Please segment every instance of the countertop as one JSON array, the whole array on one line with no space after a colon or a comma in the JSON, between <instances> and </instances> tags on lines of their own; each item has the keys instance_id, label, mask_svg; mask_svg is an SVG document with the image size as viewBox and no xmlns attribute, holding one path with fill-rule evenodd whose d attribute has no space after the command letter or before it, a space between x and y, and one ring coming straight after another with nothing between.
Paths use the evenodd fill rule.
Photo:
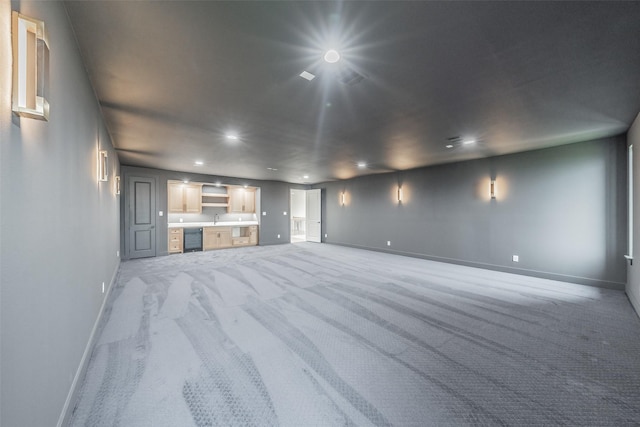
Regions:
<instances>
[{"instance_id":1,"label":"countertop","mask_svg":"<svg viewBox=\"0 0 640 427\"><path fill-rule=\"evenodd\" d=\"M200 227L218 227L241 226L246 226L259 225L257 221L221 221L217 222L194 222L172 223L168 223L168 228L179 228L183 227L187 228Z\"/></svg>"}]
</instances>

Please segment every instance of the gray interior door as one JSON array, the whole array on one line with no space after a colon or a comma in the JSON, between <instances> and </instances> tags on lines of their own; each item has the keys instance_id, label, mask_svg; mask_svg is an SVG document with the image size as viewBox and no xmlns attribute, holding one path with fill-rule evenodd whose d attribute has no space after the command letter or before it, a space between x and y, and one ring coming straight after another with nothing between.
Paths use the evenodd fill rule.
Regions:
<instances>
[{"instance_id":1,"label":"gray interior door","mask_svg":"<svg viewBox=\"0 0 640 427\"><path fill-rule=\"evenodd\" d=\"M155 179L142 177L131 177L129 180L129 258L151 257L156 255L156 235L155 206L156 202L155 193Z\"/></svg>"}]
</instances>

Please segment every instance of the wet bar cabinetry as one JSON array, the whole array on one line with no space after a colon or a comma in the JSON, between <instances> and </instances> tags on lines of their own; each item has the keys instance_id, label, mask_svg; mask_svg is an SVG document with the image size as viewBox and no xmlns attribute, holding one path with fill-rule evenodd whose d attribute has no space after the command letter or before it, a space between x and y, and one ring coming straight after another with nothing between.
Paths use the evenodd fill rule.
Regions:
<instances>
[{"instance_id":1,"label":"wet bar cabinetry","mask_svg":"<svg viewBox=\"0 0 640 427\"><path fill-rule=\"evenodd\" d=\"M169 246L169 253L183 253L183 228L170 228L168 236Z\"/></svg>"},{"instance_id":2,"label":"wet bar cabinetry","mask_svg":"<svg viewBox=\"0 0 640 427\"><path fill-rule=\"evenodd\" d=\"M168 213L202 213L201 196L202 186L198 184L187 184L180 182L169 181L168 184Z\"/></svg>"},{"instance_id":3,"label":"wet bar cabinetry","mask_svg":"<svg viewBox=\"0 0 640 427\"><path fill-rule=\"evenodd\" d=\"M236 227L232 227L232 246L250 246L257 245L258 241L257 225L249 225L251 226Z\"/></svg>"},{"instance_id":4,"label":"wet bar cabinetry","mask_svg":"<svg viewBox=\"0 0 640 427\"><path fill-rule=\"evenodd\" d=\"M215 226L211 227L203 227L203 250L207 250L225 248L232 246L231 227L222 227Z\"/></svg>"},{"instance_id":5,"label":"wet bar cabinetry","mask_svg":"<svg viewBox=\"0 0 640 427\"><path fill-rule=\"evenodd\" d=\"M255 188L231 187L228 188L229 198L228 213L255 213Z\"/></svg>"}]
</instances>

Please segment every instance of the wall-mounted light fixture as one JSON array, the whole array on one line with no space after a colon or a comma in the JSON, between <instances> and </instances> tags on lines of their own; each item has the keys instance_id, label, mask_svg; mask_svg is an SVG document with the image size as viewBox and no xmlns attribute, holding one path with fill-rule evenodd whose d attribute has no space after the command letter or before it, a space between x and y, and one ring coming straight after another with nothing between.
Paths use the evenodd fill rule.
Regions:
<instances>
[{"instance_id":1,"label":"wall-mounted light fixture","mask_svg":"<svg viewBox=\"0 0 640 427\"><path fill-rule=\"evenodd\" d=\"M397 190L397 199L398 203L402 203L403 199L403 192L402 187L399 186Z\"/></svg>"},{"instance_id":2,"label":"wall-mounted light fixture","mask_svg":"<svg viewBox=\"0 0 640 427\"><path fill-rule=\"evenodd\" d=\"M115 176L114 180L115 192L116 195L120 195L121 190L120 187L120 176Z\"/></svg>"},{"instance_id":3,"label":"wall-mounted light fixture","mask_svg":"<svg viewBox=\"0 0 640 427\"><path fill-rule=\"evenodd\" d=\"M345 201L346 195L345 197L345 192L342 192L341 195L341 205L343 206L345 205Z\"/></svg>"},{"instance_id":4,"label":"wall-mounted light fixture","mask_svg":"<svg viewBox=\"0 0 640 427\"><path fill-rule=\"evenodd\" d=\"M491 180L490 185L490 193L491 199L496 199L497 191L497 189L496 180Z\"/></svg>"},{"instance_id":5,"label":"wall-mounted light fixture","mask_svg":"<svg viewBox=\"0 0 640 427\"><path fill-rule=\"evenodd\" d=\"M49 85L49 54L48 39L44 27L44 22L24 16L14 11L12 15L13 82L12 111L20 116L48 121L49 113L49 104L47 100Z\"/></svg>"},{"instance_id":6,"label":"wall-mounted light fixture","mask_svg":"<svg viewBox=\"0 0 640 427\"><path fill-rule=\"evenodd\" d=\"M100 150L98 153L98 181L108 181L108 152L105 150Z\"/></svg>"}]
</instances>

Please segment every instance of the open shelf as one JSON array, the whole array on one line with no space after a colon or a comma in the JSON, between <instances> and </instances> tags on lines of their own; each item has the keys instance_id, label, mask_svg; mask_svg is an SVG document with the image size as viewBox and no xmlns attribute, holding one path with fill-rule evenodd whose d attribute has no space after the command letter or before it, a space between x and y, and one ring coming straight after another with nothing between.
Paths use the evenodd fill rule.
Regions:
<instances>
[{"instance_id":1,"label":"open shelf","mask_svg":"<svg viewBox=\"0 0 640 427\"><path fill-rule=\"evenodd\" d=\"M207 203L203 202L202 204L201 202L201 206L206 207L228 207L228 203Z\"/></svg>"},{"instance_id":2,"label":"open shelf","mask_svg":"<svg viewBox=\"0 0 640 427\"><path fill-rule=\"evenodd\" d=\"M229 194L211 193L202 193L202 197L206 197L223 198L229 198Z\"/></svg>"}]
</instances>

